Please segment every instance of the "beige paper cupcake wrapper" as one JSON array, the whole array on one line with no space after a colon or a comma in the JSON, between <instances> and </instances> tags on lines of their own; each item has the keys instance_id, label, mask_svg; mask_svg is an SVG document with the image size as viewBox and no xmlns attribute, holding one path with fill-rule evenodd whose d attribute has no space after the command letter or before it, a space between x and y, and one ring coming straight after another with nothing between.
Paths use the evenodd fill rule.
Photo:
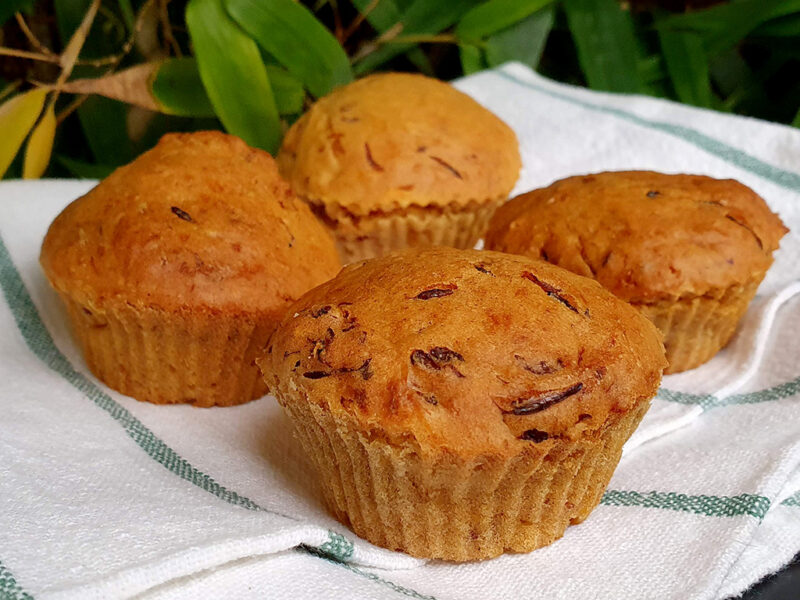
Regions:
<instances>
[{"instance_id":1,"label":"beige paper cupcake wrapper","mask_svg":"<svg viewBox=\"0 0 800 600\"><path fill-rule=\"evenodd\" d=\"M729 342L756 292L761 279L742 285L737 285L715 293L693 298L653 304L634 304L663 333L667 359L669 363L665 373L675 373L694 368L708 361Z\"/></svg>"},{"instance_id":2,"label":"beige paper cupcake wrapper","mask_svg":"<svg viewBox=\"0 0 800 600\"><path fill-rule=\"evenodd\" d=\"M371 543L420 557L464 561L489 558L508 551L524 553L551 543L562 536L567 526L583 521L599 502L619 460L623 446L650 406L646 401L629 413L618 415L599 430L577 441L554 439L509 458L485 458L465 461L453 453L440 453L437 459L429 459L410 449L393 446L381 440L373 440L344 424L321 407L297 400L286 407L294 420L297 437L319 473L325 499L335 517Z\"/></svg>"},{"instance_id":3,"label":"beige paper cupcake wrapper","mask_svg":"<svg viewBox=\"0 0 800 600\"><path fill-rule=\"evenodd\" d=\"M166 312L154 309L138 309L131 307L100 313L80 304L62 294L75 333L82 347L85 359L92 372L109 387L137 399L160 404L187 403L203 406L239 404L264 395L267 389L254 360L265 345L272 328L272 323L257 323L250 319Z\"/></svg>"},{"instance_id":4,"label":"beige paper cupcake wrapper","mask_svg":"<svg viewBox=\"0 0 800 600\"><path fill-rule=\"evenodd\" d=\"M407 211L358 217L356 222L323 216L324 221L334 235L342 262L346 264L360 260L384 255L394 250L410 247L427 246L449 246L463 249L472 248L484 233L491 217L501 201L473 202L457 208L435 209L412 207ZM319 214L322 209L315 205L315 213Z\"/></svg>"}]
</instances>

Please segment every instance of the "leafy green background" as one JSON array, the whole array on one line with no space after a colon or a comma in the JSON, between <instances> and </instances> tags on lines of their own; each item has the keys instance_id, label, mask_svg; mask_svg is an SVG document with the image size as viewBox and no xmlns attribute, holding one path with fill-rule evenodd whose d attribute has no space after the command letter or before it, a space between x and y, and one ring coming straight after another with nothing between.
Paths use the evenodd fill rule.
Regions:
<instances>
[{"instance_id":1,"label":"leafy green background","mask_svg":"<svg viewBox=\"0 0 800 600\"><path fill-rule=\"evenodd\" d=\"M153 145L164 132L219 128L237 134L251 144L275 152L284 131L313 100L358 77L379 70L417 71L446 80L517 59L549 77L593 89L670 98L692 105L800 126L800 0L662 1L621 3L617 0L329 0L296 2L289 0L103 0L67 84L77 79L96 78L94 94L59 93L56 102L58 126L47 176L101 177ZM54 84L62 71L58 59L93 0L1 0L0 85L5 101L39 83ZM108 81L109 76L140 64L153 64L152 76L135 80L131 85L149 98L146 110ZM19 177L24 151L20 150L5 177ZM51 54L46 61L11 55L16 51Z\"/></svg>"}]
</instances>

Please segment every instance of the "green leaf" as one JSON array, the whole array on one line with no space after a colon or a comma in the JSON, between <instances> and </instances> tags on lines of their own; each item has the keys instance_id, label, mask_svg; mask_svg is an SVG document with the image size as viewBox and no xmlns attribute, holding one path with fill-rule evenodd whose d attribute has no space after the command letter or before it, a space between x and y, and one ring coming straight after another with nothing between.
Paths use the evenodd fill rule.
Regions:
<instances>
[{"instance_id":1,"label":"green leaf","mask_svg":"<svg viewBox=\"0 0 800 600\"><path fill-rule=\"evenodd\" d=\"M308 9L292 0L225 0L227 11L259 44L273 56L316 97L324 96L337 86L350 82L352 78L349 60L341 46L328 29L321 24Z\"/></svg>"},{"instance_id":2,"label":"green leaf","mask_svg":"<svg viewBox=\"0 0 800 600\"><path fill-rule=\"evenodd\" d=\"M693 33L681 33L668 30L659 30L659 38L663 54L673 87L679 100L685 103L703 107L712 107L712 97L709 72L709 63L700 35Z\"/></svg>"},{"instance_id":3,"label":"green leaf","mask_svg":"<svg viewBox=\"0 0 800 600\"><path fill-rule=\"evenodd\" d=\"M800 3L796 0L743 0L736 2L721 4L705 10L676 15L662 20L657 25L659 29L675 32L695 32L701 36L708 56L715 56L735 45L761 24L773 18L789 14L795 10L800 10Z\"/></svg>"},{"instance_id":4,"label":"green leaf","mask_svg":"<svg viewBox=\"0 0 800 600\"><path fill-rule=\"evenodd\" d=\"M265 66L255 42L242 31L229 17L222 6L222 0L190 0L186 10L186 19L203 85L214 109L227 131L244 139L249 145L273 152L277 150L280 139L280 124L277 108Z\"/></svg>"},{"instance_id":5,"label":"green leaf","mask_svg":"<svg viewBox=\"0 0 800 600\"><path fill-rule=\"evenodd\" d=\"M83 179L104 179L113 172L116 167L111 165L97 164L93 164L71 158L61 155L56 155L56 160L61 164L75 177Z\"/></svg>"},{"instance_id":6,"label":"green leaf","mask_svg":"<svg viewBox=\"0 0 800 600\"><path fill-rule=\"evenodd\" d=\"M463 16L455 30L456 36L461 40L473 43L490 35L510 27L520 22L533 13L552 3L554 0L491 0L473 8Z\"/></svg>"},{"instance_id":7,"label":"green leaf","mask_svg":"<svg viewBox=\"0 0 800 600\"><path fill-rule=\"evenodd\" d=\"M800 14L793 14L765 22L753 31L752 34L755 37L800 37Z\"/></svg>"},{"instance_id":8,"label":"green leaf","mask_svg":"<svg viewBox=\"0 0 800 600\"><path fill-rule=\"evenodd\" d=\"M168 59L161 63L151 82L151 92L163 112L174 115L191 117L212 117L216 114L203 86L195 59L190 57Z\"/></svg>"},{"instance_id":9,"label":"green leaf","mask_svg":"<svg viewBox=\"0 0 800 600\"><path fill-rule=\"evenodd\" d=\"M485 69L487 65L482 52L481 49L476 46L468 44L459 44L459 51L463 74L468 75Z\"/></svg>"},{"instance_id":10,"label":"green leaf","mask_svg":"<svg viewBox=\"0 0 800 600\"><path fill-rule=\"evenodd\" d=\"M376 31L383 33L400 20L402 15L401 10L411 3L407 0L400 5L393 0L379 0L365 18ZM407 53L407 58L421 72L434 78L435 73L428 57L419 47L413 47ZM373 0L353 0L353 4L362 13L369 8Z\"/></svg>"},{"instance_id":11,"label":"green leaf","mask_svg":"<svg viewBox=\"0 0 800 600\"><path fill-rule=\"evenodd\" d=\"M81 128L94 157L105 162L121 165L131 161L136 154L127 132L128 107L120 102L92 95L78 108L77 113ZM91 0L54 0L55 15L62 45L66 45L75 30L81 22L85 13L91 4ZM106 56L119 51L118 45L114 44L109 36L102 35L102 28L96 20L80 53L81 58ZM98 76L98 69L88 66L76 65L72 72L73 78Z\"/></svg>"},{"instance_id":12,"label":"green leaf","mask_svg":"<svg viewBox=\"0 0 800 600\"><path fill-rule=\"evenodd\" d=\"M791 123L792 126L800 128L800 110L799 108L792 122Z\"/></svg>"},{"instance_id":13,"label":"green leaf","mask_svg":"<svg viewBox=\"0 0 800 600\"><path fill-rule=\"evenodd\" d=\"M632 20L629 12L622 9L616 0L564 0L564 6L570 31L577 47L579 61L590 88L615 92L635 93L643 90L637 67L638 50Z\"/></svg>"},{"instance_id":14,"label":"green leaf","mask_svg":"<svg viewBox=\"0 0 800 600\"><path fill-rule=\"evenodd\" d=\"M423 35L436 34L451 26L459 20L463 14L478 4L478 0L440 0L436 3L429 0L415 0L392 27L399 23L402 30L401 35ZM383 45L357 62L354 68L355 73L359 75L370 72L385 62L398 55L406 52L415 45L410 43L398 43L390 42Z\"/></svg>"},{"instance_id":15,"label":"green leaf","mask_svg":"<svg viewBox=\"0 0 800 600\"><path fill-rule=\"evenodd\" d=\"M33 5L33 0L3 0L0 4L0 27L17 12L24 10L29 10Z\"/></svg>"},{"instance_id":16,"label":"green leaf","mask_svg":"<svg viewBox=\"0 0 800 600\"><path fill-rule=\"evenodd\" d=\"M167 59L161 63L151 83L151 92L163 113L188 117L214 117L216 114L203 86L195 59L191 57ZM279 114L294 114L302 109L305 93L302 85L281 67L266 64L266 69Z\"/></svg>"},{"instance_id":17,"label":"green leaf","mask_svg":"<svg viewBox=\"0 0 800 600\"><path fill-rule=\"evenodd\" d=\"M489 66L494 67L509 61L520 61L535 69L538 65L548 37L554 22L554 10L552 6L548 6L529 15L514 25L491 36L486 42L486 58Z\"/></svg>"},{"instance_id":18,"label":"green leaf","mask_svg":"<svg viewBox=\"0 0 800 600\"><path fill-rule=\"evenodd\" d=\"M278 110L281 115L292 114L302 111L303 105L306 95L303 85L285 69L277 66L267 65L267 71L270 79Z\"/></svg>"},{"instance_id":19,"label":"green leaf","mask_svg":"<svg viewBox=\"0 0 800 600\"><path fill-rule=\"evenodd\" d=\"M136 19L135 14L133 8L131 4L131 0L118 0L117 4L127 27L129 31L133 31L135 24Z\"/></svg>"},{"instance_id":20,"label":"green leaf","mask_svg":"<svg viewBox=\"0 0 800 600\"><path fill-rule=\"evenodd\" d=\"M400 20L402 14L400 9L394 0L379 0L372 10L367 14L366 19L379 33L382 33ZM353 0L353 5L363 14L372 4L373 0Z\"/></svg>"},{"instance_id":21,"label":"green leaf","mask_svg":"<svg viewBox=\"0 0 800 600\"><path fill-rule=\"evenodd\" d=\"M664 68L663 60L661 55L655 54L639 59L638 64L638 71L642 80L646 84L652 84L660 81L668 76Z\"/></svg>"},{"instance_id":22,"label":"green leaf","mask_svg":"<svg viewBox=\"0 0 800 600\"><path fill-rule=\"evenodd\" d=\"M131 161L135 156L135 152L127 131L127 118L130 108L121 102L97 96L89 96L77 111L78 117L90 148L95 159L119 166Z\"/></svg>"}]
</instances>

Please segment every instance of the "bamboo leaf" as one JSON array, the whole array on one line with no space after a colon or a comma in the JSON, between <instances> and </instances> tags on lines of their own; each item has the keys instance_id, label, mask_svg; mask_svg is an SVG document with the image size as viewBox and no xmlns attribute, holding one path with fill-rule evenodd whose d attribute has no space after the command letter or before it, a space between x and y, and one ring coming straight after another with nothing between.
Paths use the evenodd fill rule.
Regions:
<instances>
[{"instance_id":1,"label":"bamboo leaf","mask_svg":"<svg viewBox=\"0 0 800 600\"><path fill-rule=\"evenodd\" d=\"M708 56L715 56L732 47L763 22L800 10L800 0L742 0L737 2L718 5L708 9L673 16L662 20L657 26L660 30L667 30L675 32L694 32L701 36Z\"/></svg>"},{"instance_id":2,"label":"bamboo leaf","mask_svg":"<svg viewBox=\"0 0 800 600\"><path fill-rule=\"evenodd\" d=\"M151 110L158 111L160 107L153 97L150 91L150 81L159 69L159 63L153 62L140 64L104 77L71 80L61 85L61 90L69 93L82 94L95 94Z\"/></svg>"},{"instance_id":3,"label":"bamboo leaf","mask_svg":"<svg viewBox=\"0 0 800 600\"><path fill-rule=\"evenodd\" d=\"M787 37L789 38L800 37L800 13L798 13L767 21L761 25L752 32L752 36L769 37Z\"/></svg>"},{"instance_id":4,"label":"bamboo leaf","mask_svg":"<svg viewBox=\"0 0 800 600\"><path fill-rule=\"evenodd\" d=\"M127 131L128 107L119 102L96 96L91 96L76 110L82 131L94 157L105 162L117 165L125 164L134 158L136 153ZM54 0L55 15L62 44L66 45L68 41L81 22L92 0ZM101 57L118 52L118 46L107 36L94 34L99 30L96 22L91 33L86 40L80 53L82 57ZM88 77L96 75L98 70L89 66L76 65L73 70L73 76Z\"/></svg>"},{"instance_id":5,"label":"bamboo leaf","mask_svg":"<svg viewBox=\"0 0 800 600\"><path fill-rule=\"evenodd\" d=\"M56 83L57 88L67 80L71 74L98 10L100 5L100 0L93 0L83 17L82 21L73 33L60 56L60 65L62 70Z\"/></svg>"},{"instance_id":6,"label":"bamboo leaf","mask_svg":"<svg viewBox=\"0 0 800 600\"><path fill-rule=\"evenodd\" d=\"M402 35L425 34L436 34L456 23L467 11L478 4L478 0L441 0L435 3L428 0L415 0L392 27L387 28L387 32L396 28ZM354 68L354 72L359 75L369 72L397 55L404 53L415 46L410 43L384 43L377 49L358 60Z\"/></svg>"},{"instance_id":7,"label":"bamboo leaf","mask_svg":"<svg viewBox=\"0 0 800 600\"><path fill-rule=\"evenodd\" d=\"M168 59L160 63L150 83L150 91L161 112L178 116L193 117L215 117L215 112L203 86L195 59L190 57ZM294 114L302 110L305 93L301 83L295 79L282 67L265 65L279 114Z\"/></svg>"},{"instance_id":8,"label":"bamboo leaf","mask_svg":"<svg viewBox=\"0 0 800 600\"><path fill-rule=\"evenodd\" d=\"M462 67L463 73L467 75L477 72L486 68L486 63L481 49L476 46L468 44L460 44L459 47L460 59Z\"/></svg>"},{"instance_id":9,"label":"bamboo leaf","mask_svg":"<svg viewBox=\"0 0 800 600\"><path fill-rule=\"evenodd\" d=\"M353 4L362 14L369 9L366 19L379 33L382 33L400 20L402 15L401 11L397 4L394 0L380 0L373 6L374 0L353 0Z\"/></svg>"},{"instance_id":10,"label":"bamboo leaf","mask_svg":"<svg viewBox=\"0 0 800 600\"><path fill-rule=\"evenodd\" d=\"M312 95L319 97L328 93L335 87L353 80L348 57L336 39L314 16L307 8L291 0L224 0L227 10L234 20L295 77L302 82Z\"/></svg>"},{"instance_id":11,"label":"bamboo leaf","mask_svg":"<svg viewBox=\"0 0 800 600\"><path fill-rule=\"evenodd\" d=\"M27 143L23 166L23 179L38 179L44 174L50 161L56 130L56 119L52 101L45 110L38 124L33 130Z\"/></svg>"},{"instance_id":12,"label":"bamboo leaf","mask_svg":"<svg viewBox=\"0 0 800 600\"><path fill-rule=\"evenodd\" d=\"M641 91L642 87L637 66L638 50L634 34L633 23L629 12L622 9L616 0L564 0L568 24L577 48L579 61L590 88L616 92L636 93Z\"/></svg>"},{"instance_id":13,"label":"bamboo leaf","mask_svg":"<svg viewBox=\"0 0 800 600\"><path fill-rule=\"evenodd\" d=\"M33 0L4 0L0 5L0 27L17 12L21 11L24 9L30 9L33 4Z\"/></svg>"},{"instance_id":14,"label":"bamboo leaf","mask_svg":"<svg viewBox=\"0 0 800 600\"><path fill-rule=\"evenodd\" d=\"M512 60L520 61L534 68L538 66L543 51L554 21L554 11L552 6L548 6L529 15L512 26L493 35L486 42L486 56L489 67L494 67Z\"/></svg>"},{"instance_id":15,"label":"bamboo leaf","mask_svg":"<svg viewBox=\"0 0 800 600\"><path fill-rule=\"evenodd\" d=\"M401 9L407 6L401 6L393 0L353 0L353 4L362 14L368 10L366 19L377 32L383 33L399 21L402 16ZM434 78L435 74L427 55L418 47L412 47L407 53L407 58L423 73ZM409 1L402 4L410 5Z\"/></svg>"},{"instance_id":16,"label":"bamboo leaf","mask_svg":"<svg viewBox=\"0 0 800 600\"><path fill-rule=\"evenodd\" d=\"M167 59L160 64L150 83L152 95L159 106L161 111L170 114L189 117L215 117L215 112L203 85L198 69L196 59L189 57Z\"/></svg>"},{"instance_id":17,"label":"bamboo leaf","mask_svg":"<svg viewBox=\"0 0 800 600\"><path fill-rule=\"evenodd\" d=\"M644 84L650 84L659 82L666 78L667 74L664 67L664 62L661 55L655 54L638 59L638 71Z\"/></svg>"},{"instance_id":18,"label":"bamboo leaf","mask_svg":"<svg viewBox=\"0 0 800 600\"><path fill-rule=\"evenodd\" d=\"M114 171L115 167L111 165L97 164L92 164L88 163L61 155L56 155L56 160L60 163L75 177L83 179L103 179L109 175Z\"/></svg>"},{"instance_id":19,"label":"bamboo leaf","mask_svg":"<svg viewBox=\"0 0 800 600\"><path fill-rule=\"evenodd\" d=\"M281 67L271 65L267 65L267 71L269 76L279 113L283 115L301 112L306 95L305 91L301 82L296 79L285 69Z\"/></svg>"},{"instance_id":20,"label":"bamboo leaf","mask_svg":"<svg viewBox=\"0 0 800 600\"><path fill-rule=\"evenodd\" d=\"M135 26L135 19L136 19L132 5L130 0L118 0L117 4L118 4L121 13L127 27L129 31L133 30Z\"/></svg>"},{"instance_id":21,"label":"bamboo leaf","mask_svg":"<svg viewBox=\"0 0 800 600\"><path fill-rule=\"evenodd\" d=\"M186 18L202 82L211 103L227 131L242 138L249 144L272 152L276 151L280 140L280 125L277 109L265 66L255 42L244 33L231 19L225 11L220 0L190 0L186 12Z\"/></svg>"},{"instance_id":22,"label":"bamboo leaf","mask_svg":"<svg viewBox=\"0 0 800 600\"><path fill-rule=\"evenodd\" d=\"M42 89L36 89L15 96L0 105L0 130L2 134L0 138L0 179L4 175L31 129L34 125L42 110L47 92Z\"/></svg>"},{"instance_id":23,"label":"bamboo leaf","mask_svg":"<svg viewBox=\"0 0 800 600\"><path fill-rule=\"evenodd\" d=\"M659 30L659 35L661 47L673 87L679 99L683 102L697 106L712 107L712 97L709 72L709 63L700 35L693 33L682 33L665 30Z\"/></svg>"},{"instance_id":24,"label":"bamboo leaf","mask_svg":"<svg viewBox=\"0 0 800 600\"><path fill-rule=\"evenodd\" d=\"M554 0L491 0L473 8L463 16L455 30L456 36L461 40L469 42L475 42L497 32L510 27L522 21L535 12L552 3Z\"/></svg>"}]
</instances>

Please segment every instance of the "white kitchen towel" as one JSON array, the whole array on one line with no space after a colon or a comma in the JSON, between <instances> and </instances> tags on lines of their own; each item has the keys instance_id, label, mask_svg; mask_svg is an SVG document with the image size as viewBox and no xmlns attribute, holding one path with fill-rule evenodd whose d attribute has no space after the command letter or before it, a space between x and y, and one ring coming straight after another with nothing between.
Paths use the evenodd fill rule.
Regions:
<instances>
[{"instance_id":1,"label":"white kitchen towel","mask_svg":"<svg viewBox=\"0 0 800 600\"><path fill-rule=\"evenodd\" d=\"M535 552L464 565L422 561L373 547L333 521L322 508L312 473L291 437L289 424L271 397L233 408L160 407L138 402L107 389L90 374L69 334L63 312L37 266L38 249L47 225L65 204L91 187L87 182L0 183L0 333L0 597L73 598L146 596L153 598L246 597L493 598L497 597L713 599L735 594L788 561L800 548L800 483L794 479L800 460L800 300L792 295L800 278L800 235L789 233L735 342L709 364L690 373L667 377L660 392L596 512L553 545ZM456 85L502 117L519 134L524 166L517 192L543 185L563 176L603 170L642 168L737 178L758 191L791 229L800 232L800 175L791 169L800 163L800 130L644 98L597 93L549 82L519 64L461 79Z\"/></svg>"}]
</instances>

